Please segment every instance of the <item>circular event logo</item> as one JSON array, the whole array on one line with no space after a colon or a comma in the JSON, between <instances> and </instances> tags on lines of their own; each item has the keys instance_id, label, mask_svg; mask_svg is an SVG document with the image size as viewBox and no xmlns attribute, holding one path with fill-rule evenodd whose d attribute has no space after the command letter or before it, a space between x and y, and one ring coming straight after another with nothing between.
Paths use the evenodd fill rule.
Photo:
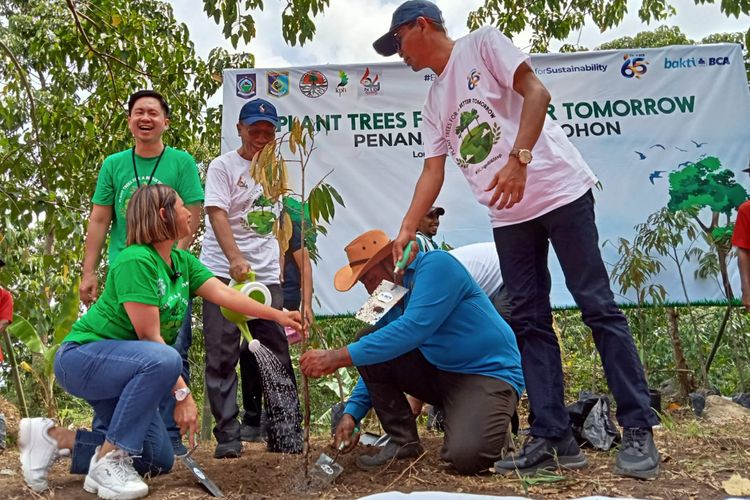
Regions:
<instances>
[{"instance_id":1,"label":"circular event logo","mask_svg":"<svg viewBox=\"0 0 750 500\"><path fill-rule=\"evenodd\" d=\"M315 70L312 70L305 73L301 78L299 84L300 91L307 97L312 98L316 98L321 96L328 90L328 81L325 75L319 71Z\"/></svg>"}]
</instances>

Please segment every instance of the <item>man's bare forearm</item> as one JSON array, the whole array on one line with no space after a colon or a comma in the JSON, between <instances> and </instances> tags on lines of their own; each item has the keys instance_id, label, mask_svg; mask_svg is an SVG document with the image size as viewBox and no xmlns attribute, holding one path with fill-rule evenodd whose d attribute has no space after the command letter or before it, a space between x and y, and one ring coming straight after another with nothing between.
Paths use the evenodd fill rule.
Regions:
<instances>
[{"instance_id":1,"label":"man's bare forearm","mask_svg":"<svg viewBox=\"0 0 750 500\"><path fill-rule=\"evenodd\" d=\"M104 209L95 206L90 217L85 241L85 245L83 266L83 274L92 274L96 272L101 256L102 251L111 222L111 206Z\"/></svg>"},{"instance_id":2,"label":"man's bare forearm","mask_svg":"<svg viewBox=\"0 0 750 500\"><path fill-rule=\"evenodd\" d=\"M206 209L209 216L209 220L212 226L214 233L221 248L228 260L244 256L237 245L229 223L227 214L224 210L214 207L209 207Z\"/></svg>"},{"instance_id":3,"label":"man's bare forearm","mask_svg":"<svg viewBox=\"0 0 750 500\"><path fill-rule=\"evenodd\" d=\"M519 124L519 130L514 143L514 147L532 150L540 135L545 121L547 107L549 102L549 94L545 92L533 92L527 97L525 97Z\"/></svg>"},{"instance_id":4,"label":"man's bare forearm","mask_svg":"<svg viewBox=\"0 0 750 500\"><path fill-rule=\"evenodd\" d=\"M415 188L411 204L403 220L401 228L410 232L415 232L419 222L429 210L439 194L444 180L444 172L445 156L429 158L425 160L422 172Z\"/></svg>"}]
</instances>

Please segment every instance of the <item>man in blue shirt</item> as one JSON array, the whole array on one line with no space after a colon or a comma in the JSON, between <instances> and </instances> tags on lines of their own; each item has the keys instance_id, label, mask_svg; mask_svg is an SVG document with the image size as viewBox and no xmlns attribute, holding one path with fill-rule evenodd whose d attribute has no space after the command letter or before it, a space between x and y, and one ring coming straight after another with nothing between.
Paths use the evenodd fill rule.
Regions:
<instances>
[{"instance_id":1,"label":"man in blue shirt","mask_svg":"<svg viewBox=\"0 0 750 500\"><path fill-rule=\"evenodd\" d=\"M397 281L409 290L403 301L381 319L376 329L343 348L336 350L310 350L300 360L302 372L311 377L320 377L346 366L356 366L361 376L347 404L335 435L334 446L338 449L343 442L343 452L351 451L359 439L353 430L370 408L374 408L384 429L392 438L376 455L358 457L357 464L362 469L372 469L396 459L417 457L422 451L415 420L405 395L409 394L429 403L442 405L445 413L445 441L441 456L461 473L472 474L488 469L500 456L506 442L508 425L524 385L519 353L513 332L495 310L487 296L458 261L447 252L435 251L411 256L409 264ZM382 230L371 230L356 238L345 248L350 263L336 273L334 284L339 291L349 290L359 280L371 294L384 279L393 280L392 243Z\"/></svg>"}]
</instances>

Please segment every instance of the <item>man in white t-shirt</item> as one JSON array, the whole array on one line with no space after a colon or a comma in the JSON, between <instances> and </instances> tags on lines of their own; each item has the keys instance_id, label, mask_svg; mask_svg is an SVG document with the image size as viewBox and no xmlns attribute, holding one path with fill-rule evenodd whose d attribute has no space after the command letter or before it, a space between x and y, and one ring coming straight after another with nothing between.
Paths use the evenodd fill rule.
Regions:
<instances>
[{"instance_id":1,"label":"man in white t-shirt","mask_svg":"<svg viewBox=\"0 0 750 500\"><path fill-rule=\"evenodd\" d=\"M512 303L511 324L519 344L530 405L534 417L530 438L517 454L494 464L498 472L520 471L524 474L550 467L582 468L587 462L573 438L564 402L563 378L559 346L553 329L547 256L551 241L566 278L566 283L594 337L617 408L618 421L624 428L623 444L616 459L615 473L650 480L658 475L659 457L650 428L658 422L651 408L646 380L626 319L616 306L598 244L591 189L596 182L595 176L559 126L545 117L551 96L530 67L529 58L496 29L487 26L455 41L447 36L440 8L427 0L409 0L396 9L389 31L372 45L384 57L398 53L415 72L428 68L436 73L421 116L426 160L411 203L393 247L394 259L400 258L406 243L414 238L417 224L437 198L443 183L446 155L450 155L466 177L477 200L488 207L501 268Z\"/></svg>"},{"instance_id":2,"label":"man in white t-shirt","mask_svg":"<svg viewBox=\"0 0 750 500\"><path fill-rule=\"evenodd\" d=\"M510 324L510 307L508 294L503 282L495 242L483 242L458 247L449 251L466 269L487 295L500 315Z\"/></svg>"},{"instance_id":3,"label":"man in white t-shirt","mask_svg":"<svg viewBox=\"0 0 750 500\"><path fill-rule=\"evenodd\" d=\"M226 283L232 278L240 283L250 271L255 272L255 279L268 287L272 296L272 307L282 309L283 296L280 281L279 245L271 229L281 210L280 203L273 203L264 196L263 189L250 175L251 159L270 142L275 141L278 119L275 107L264 99L256 99L246 103L241 109L237 128L242 144L239 149L228 152L213 160L208 168L205 187L206 227L200 259L219 279ZM261 380L257 361L244 342L240 347L240 333L236 326L224 318L218 305L203 300L204 337L206 353L206 392L215 421L214 434L218 443L214 455L217 459L239 457L242 449L241 440L259 440L261 433ZM295 378L283 328L275 322L257 319L247 322L253 337L274 353L293 382ZM276 436L269 431L268 450L301 453L302 447L300 418L291 436ZM236 367L239 359L243 388L244 413L242 427L238 421ZM295 401L297 411L300 405Z\"/></svg>"}]
</instances>

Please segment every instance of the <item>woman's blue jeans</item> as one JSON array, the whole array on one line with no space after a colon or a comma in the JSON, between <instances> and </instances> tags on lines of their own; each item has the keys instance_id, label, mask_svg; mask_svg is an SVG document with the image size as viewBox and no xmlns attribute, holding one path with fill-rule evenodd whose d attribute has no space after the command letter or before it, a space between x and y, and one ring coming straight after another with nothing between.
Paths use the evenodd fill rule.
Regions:
<instances>
[{"instance_id":1,"label":"woman's blue jeans","mask_svg":"<svg viewBox=\"0 0 750 500\"><path fill-rule=\"evenodd\" d=\"M158 474L170 471L174 461L173 448L163 420L158 410L160 401L171 391L182 370L182 360L178 352L170 346L147 341L130 341L104 340L86 344L64 343L56 355L54 367L59 385L72 395L87 400L94 410L96 419L102 427L94 431L78 430L72 455L71 473L86 473L95 449L106 440L133 456L135 469L142 474Z\"/></svg>"}]
</instances>

